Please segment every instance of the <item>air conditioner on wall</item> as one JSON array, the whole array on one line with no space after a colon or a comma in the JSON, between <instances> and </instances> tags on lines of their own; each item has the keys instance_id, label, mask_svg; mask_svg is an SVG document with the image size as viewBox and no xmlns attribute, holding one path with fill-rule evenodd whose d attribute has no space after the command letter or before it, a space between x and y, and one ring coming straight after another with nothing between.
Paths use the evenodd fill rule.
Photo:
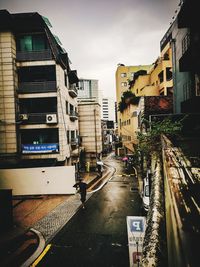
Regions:
<instances>
[{"instance_id":1,"label":"air conditioner on wall","mask_svg":"<svg viewBox=\"0 0 200 267\"><path fill-rule=\"evenodd\" d=\"M49 124L53 124L57 123L57 114L46 114L46 123Z\"/></svg>"},{"instance_id":2,"label":"air conditioner on wall","mask_svg":"<svg viewBox=\"0 0 200 267\"><path fill-rule=\"evenodd\" d=\"M25 121L23 120L28 120L28 114L19 114L19 119Z\"/></svg>"}]
</instances>

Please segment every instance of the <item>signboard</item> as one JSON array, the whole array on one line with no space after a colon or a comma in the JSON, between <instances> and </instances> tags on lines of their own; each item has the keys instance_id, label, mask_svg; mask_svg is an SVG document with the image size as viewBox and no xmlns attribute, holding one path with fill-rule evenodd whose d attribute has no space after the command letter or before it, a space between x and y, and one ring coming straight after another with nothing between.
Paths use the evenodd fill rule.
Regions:
<instances>
[{"instance_id":1,"label":"signboard","mask_svg":"<svg viewBox=\"0 0 200 267\"><path fill-rule=\"evenodd\" d=\"M53 143L49 144L30 144L22 145L22 152L23 154L40 153L46 153L59 152L58 145L57 143Z\"/></svg>"},{"instance_id":2,"label":"signboard","mask_svg":"<svg viewBox=\"0 0 200 267\"><path fill-rule=\"evenodd\" d=\"M141 259L142 255L142 251L144 235L145 233L146 223L146 219L145 217L137 216L127 216L127 227L128 237L129 251L129 255L130 267L142 267Z\"/></svg>"}]
</instances>

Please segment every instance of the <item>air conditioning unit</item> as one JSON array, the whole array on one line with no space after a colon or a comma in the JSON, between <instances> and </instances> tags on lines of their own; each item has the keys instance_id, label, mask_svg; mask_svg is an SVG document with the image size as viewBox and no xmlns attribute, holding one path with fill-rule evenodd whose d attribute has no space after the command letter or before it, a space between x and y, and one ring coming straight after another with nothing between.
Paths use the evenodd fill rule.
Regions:
<instances>
[{"instance_id":1,"label":"air conditioning unit","mask_svg":"<svg viewBox=\"0 0 200 267\"><path fill-rule=\"evenodd\" d=\"M46 114L46 123L49 124L53 124L57 123L57 114Z\"/></svg>"},{"instance_id":2,"label":"air conditioning unit","mask_svg":"<svg viewBox=\"0 0 200 267\"><path fill-rule=\"evenodd\" d=\"M19 119L25 121L23 120L28 120L28 114L19 114Z\"/></svg>"}]
</instances>

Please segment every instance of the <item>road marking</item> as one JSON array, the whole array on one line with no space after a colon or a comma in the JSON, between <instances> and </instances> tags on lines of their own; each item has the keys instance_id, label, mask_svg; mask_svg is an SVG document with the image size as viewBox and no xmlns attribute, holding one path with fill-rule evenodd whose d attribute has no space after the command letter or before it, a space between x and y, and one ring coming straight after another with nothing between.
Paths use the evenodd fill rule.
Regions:
<instances>
[{"instance_id":1,"label":"road marking","mask_svg":"<svg viewBox=\"0 0 200 267\"><path fill-rule=\"evenodd\" d=\"M46 254L51 247L53 245L49 244L48 244L44 250L40 255L34 262L31 266L32 267L34 267L38 265L38 264Z\"/></svg>"}]
</instances>

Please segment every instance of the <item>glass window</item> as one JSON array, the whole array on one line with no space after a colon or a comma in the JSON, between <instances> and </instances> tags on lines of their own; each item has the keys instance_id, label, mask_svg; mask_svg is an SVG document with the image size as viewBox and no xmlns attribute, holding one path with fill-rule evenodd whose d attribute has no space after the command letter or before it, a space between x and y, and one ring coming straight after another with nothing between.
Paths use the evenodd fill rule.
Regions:
<instances>
[{"instance_id":1,"label":"glass window","mask_svg":"<svg viewBox=\"0 0 200 267\"><path fill-rule=\"evenodd\" d=\"M20 41L20 50L23 51L32 51L32 36L25 36L21 38Z\"/></svg>"},{"instance_id":2,"label":"glass window","mask_svg":"<svg viewBox=\"0 0 200 267\"><path fill-rule=\"evenodd\" d=\"M33 50L36 51L40 51L45 50L46 46L45 48L45 43L44 36L40 35L35 35L32 40L33 42Z\"/></svg>"},{"instance_id":3,"label":"glass window","mask_svg":"<svg viewBox=\"0 0 200 267\"><path fill-rule=\"evenodd\" d=\"M125 73L121 73L121 76L122 78L127 76L127 74Z\"/></svg>"},{"instance_id":4,"label":"glass window","mask_svg":"<svg viewBox=\"0 0 200 267\"><path fill-rule=\"evenodd\" d=\"M19 51L41 51L47 49L47 43L44 35L39 34L37 35L28 35L20 36L20 37L17 42L18 42L18 47Z\"/></svg>"},{"instance_id":5,"label":"glass window","mask_svg":"<svg viewBox=\"0 0 200 267\"><path fill-rule=\"evenodd\" d=\"M132 72L131 73L131 77L134 77L134 74L136 73Z\"/></svg>"},{"instance_id":6,"label":"glass window","mask_svg":"<svg viewBox=\"0 0 200 267\"><path fill-rule=\"evenodd\" d=\"M121 86L126 87L127 86L127 82L123 82L122 81Z\"/></svg>"}]
</instances>

